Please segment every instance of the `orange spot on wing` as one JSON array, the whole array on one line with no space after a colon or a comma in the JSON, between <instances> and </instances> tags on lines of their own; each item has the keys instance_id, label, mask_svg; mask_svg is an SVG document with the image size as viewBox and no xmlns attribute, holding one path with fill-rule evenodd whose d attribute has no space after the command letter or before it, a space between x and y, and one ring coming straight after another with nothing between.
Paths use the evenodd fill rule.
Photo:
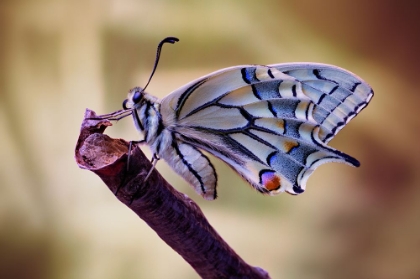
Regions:
<instances>
[{"instance_id":1,"label":"orange spot on wing","mask_svg":"<svg viewBox=\"0 0 420 279\"><path fill-rule=\"evenodd\" d=\"M299 145L297 142L291 141L285 141L283 144L283 148L286 153L290 152L293 148Z\"/></svg>"},{"instance_id":2,"label":"orange spot on wing","mask_svg":"<svg viewBox=\"0 0 420 279\"><path fill-rule=\"evenodd\" d=\"M284 129L284 120L278 119L280 120L276 121L276 126L282 129Z\"/></svg>"},{"instance_id":3,"label":"orange spot on wing","mask_svg":"<svg viewBox=\"0 0 420 279\"><path fill-rule=\"evenodd\" d=\"M279 189L281 185L281 180L279 176L273 172L265 172L267 173L263 173L261 177L263 184L267 190L271 191Z\"/></svg>"}]
</instances>

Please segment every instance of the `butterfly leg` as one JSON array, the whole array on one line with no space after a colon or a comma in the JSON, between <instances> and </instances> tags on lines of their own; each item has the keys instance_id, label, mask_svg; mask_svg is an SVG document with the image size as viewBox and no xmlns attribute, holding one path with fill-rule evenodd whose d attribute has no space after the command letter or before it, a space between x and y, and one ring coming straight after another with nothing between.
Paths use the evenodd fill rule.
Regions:
<instances>
[{"instance_id":1,"label":"butterfly leg","mask_svg":"<svg viewBox=\"0 0 420 279\"><path fill-rule=\"evenodd\" d=\"M103 120L114 121L118 121L128 116L132 115L132 109L129 109L125 110L120 110L112 113L101 115L95 117L91 117L85 119L87 120Z\"/></svg>"},{"instance_id":2,"label":"butterfly leg","mask_svg":"<svg viewBox=\"0 0 420 279\"><path fill-rule=\"evenodd\" d=\"M132 149L132 145L135 144L140 144L145 142L145 140L142 140L138 141L130 141L129 144L128 152L127 165L127 171L129 171L130 159Z\"/></svg>"},{"instance_id":3,"label":"butterfly leg","mask_svg":"<svg viewBox=\"0 0 420 279\"><path fill-rule=\"evenodd\" d=\"M157 163L160 159L156 154L153 154L152 161L151 159L152 166L144 179L139 185L141 185L145 183L151 174L153 170L154 170ZM137 193L133 194L132 196L129 204L131 205L134 199L137 195Z\"/></svg>"},{"instance_id":4,"label":"butterfly leg","mask_svg":"<svg viewBox=\"0 0 420 279\"><path fill-rule=\"evenodd\" d=\"M139 140L141 141L130 141L129 144L128 150L127 167L126 172L130 171L129 170L130 164L130 158L133 144L139 144L144 142L144 140ZM125 179L126 175L124 175L122 180L120 184L114 193L114 194L116 197L118 193L122 186L123 185L125 184Z\"/></svg>"},{"instance_id":5,"label":"butterfly leg","mask_svg":"<svg viewBox=\"0 0 420 279\"><path fill-rule=\"evenodd\" d=\"M156 154L153 154L152 161L151 159L152 167L149 171L144 180L142 183L146 182L148 178L151 174L153 170L154 170L157 163L160 159Z\"/></svg>"}]
</instances>

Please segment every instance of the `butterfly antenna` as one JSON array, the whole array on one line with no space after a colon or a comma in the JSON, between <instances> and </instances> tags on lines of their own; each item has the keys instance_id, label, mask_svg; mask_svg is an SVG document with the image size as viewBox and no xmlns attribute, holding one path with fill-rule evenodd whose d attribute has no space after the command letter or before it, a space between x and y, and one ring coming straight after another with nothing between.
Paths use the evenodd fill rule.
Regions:
<instances>
[{"instance_id":1,"label":"butterfly antenna","mask_svg":"<svg viewBox=\"0 0 420 279\"><path fill-rule=\"evenodd\" d=\"M165 43L169 43L174 44L174 43L179 41L179 39L175 37L167 37L160 42L157 48L156 58L152 72L147 83L142 90L143 93L149 84L154 74L157 67L159 61L162 48Z\"/></svg>"}]
</instances>

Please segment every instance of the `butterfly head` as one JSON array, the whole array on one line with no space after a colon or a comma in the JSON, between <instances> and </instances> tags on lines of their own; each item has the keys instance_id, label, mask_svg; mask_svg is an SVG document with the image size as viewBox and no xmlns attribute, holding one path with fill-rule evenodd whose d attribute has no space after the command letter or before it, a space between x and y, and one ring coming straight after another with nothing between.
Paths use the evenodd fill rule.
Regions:
<instances>
[{"instance_id":1,"label":"butterfly head","mask_svg":"<svg viewBox=\"0 0 420 279\"><path fill-rule=\"evenodd\" d=\"M144 100L145 93L144 93L143 89L139 87L135 87L129 91L127 99L124 100L122 104L122 105L125 110L130 109L131 109L137 105L142 103L142 100Z\"/></svg>"}]
</instances>

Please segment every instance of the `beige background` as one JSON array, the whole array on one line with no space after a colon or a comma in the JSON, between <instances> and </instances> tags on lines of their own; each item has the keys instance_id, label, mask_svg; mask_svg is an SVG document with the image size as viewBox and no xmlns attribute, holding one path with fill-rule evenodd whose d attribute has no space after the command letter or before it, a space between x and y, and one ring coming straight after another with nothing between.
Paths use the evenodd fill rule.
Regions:
<instances>
[{"instance_id":1,"label":"beige background","mask_svg":"<svg viewBox=\"0 0 420 279\"><path fill-rule=\"evenodd\" d=\"M135 85L144 85L151 70L157 43L166 36L179 36L180 43L165 46L160 65L148 91L160 97L195 78L221 68L241 64L264 64L305 61L330 63L353 71L370 83L376 94L371 104L332 141L333 146L361 160L360 169L338 164L323 165L309 180L306 193L298 197L289 196L265 197L255 192L222 163L213 158L220 177L218 201L209 202L200 198L161 161L157 166L168 180L198 203L212 224L224 238L248 263L262 267L274 278L350 278L387 279L420 277L420 243L419 104L419 5L417 1L342 0L306 1L195 1L75 0L13 1L1 0L0 8L0 278L199 278L190 266L156 236L152 230L114 197L100 180L91 173L78 169L72 156L84 110L88 107L99 113L106 113L119 109L127 91ZM125 119L107 131L111 136L133 140L138 137L130 119Z\"/></svg>"}]
</instances>

